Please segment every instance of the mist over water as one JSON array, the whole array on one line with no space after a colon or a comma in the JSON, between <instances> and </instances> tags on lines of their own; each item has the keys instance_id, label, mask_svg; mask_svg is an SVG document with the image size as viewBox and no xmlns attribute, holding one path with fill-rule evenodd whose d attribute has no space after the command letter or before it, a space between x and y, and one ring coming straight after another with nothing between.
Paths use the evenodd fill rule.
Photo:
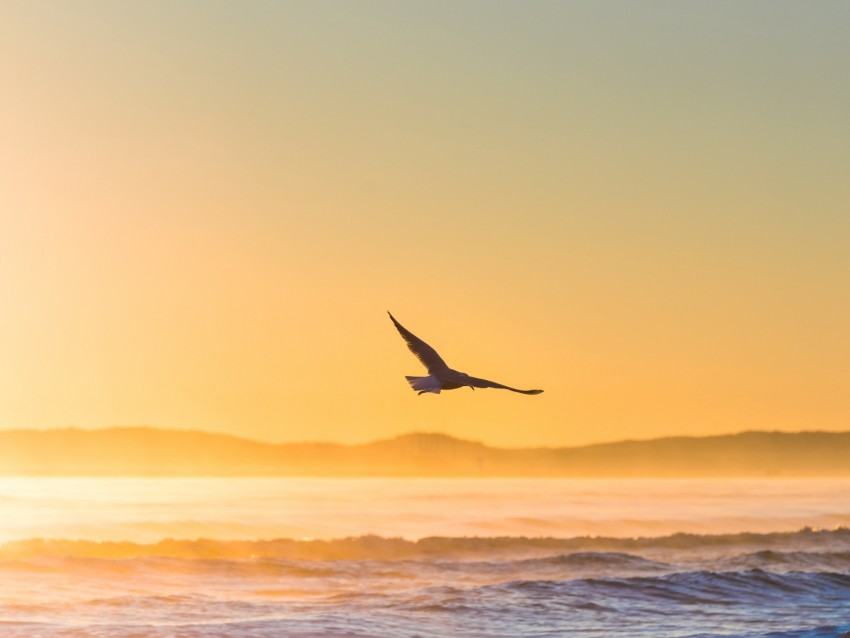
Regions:
<instances>
[{"instance_id":1,"label":"mist over water","mask_svg":"<svg viewBox=\"0 0 850 638\"><path fill-rule=\"evenodd\" d=\"M105 637L440 636L772 636L842 636L850 627L850 480L719 480L353 479L5 479L0 487L0 637Z\"/></svg>"},{"instance_id":2,"label":"mist over water","mask_svg":"<svg viewBox=\"0 0 850 638\"><path fill-rule=\"evenodd\" d=\"M166 538L206 538L220 540L286 538L329 539L370 534L414 540L430 536L656 536L679 532L700 533L768 532L796 530L804 526L827 528L850 525L850 479L764 480L571 479L296 479L195 478L163 479L127 478L0 478L0 542L36 537L150 543Z\"/></svg>"}]
</instances>

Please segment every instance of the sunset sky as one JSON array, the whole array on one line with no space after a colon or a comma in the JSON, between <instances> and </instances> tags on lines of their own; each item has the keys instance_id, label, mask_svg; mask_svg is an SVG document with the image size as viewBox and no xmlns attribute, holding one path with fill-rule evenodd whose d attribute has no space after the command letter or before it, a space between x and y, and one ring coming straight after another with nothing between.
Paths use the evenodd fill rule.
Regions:
<instances>
[{"instance_id":1,"label":"sunset sky","mask_svg":"<svg viewBox=\"0 0 850 638\"><path fill-rule=\"evenodd\" d=\"M850 430L850 2L439 2L8 1L0 7L0 428L135 425L204 429L272 441L317 440L361 442L413 431L437 431L498 445L568 445L627 438L724 433L747 429ZM465 389L417 397L403 375L423 373L386 316L387 309L458 369L521 388L544 388L542 396Z\"/></svg>"}]
</instances>

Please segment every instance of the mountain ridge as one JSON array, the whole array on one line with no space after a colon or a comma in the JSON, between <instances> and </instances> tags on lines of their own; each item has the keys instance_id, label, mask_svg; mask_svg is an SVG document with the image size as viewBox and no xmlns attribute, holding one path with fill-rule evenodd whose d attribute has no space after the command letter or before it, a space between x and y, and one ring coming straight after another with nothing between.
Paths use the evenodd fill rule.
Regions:
<instances>
[{"instance_id":1,"label":"mountain ridge","mask_svg":"<svg viewBox=\"0 0 850 638\"><path fill-rule=\"evenodd\" d=\"M447 477L787 477L850 476L850 432L805 431L801 432L754 431L712 436L677 436L640 440L633 439L571 447L503 448L432 432L415 432L361 444L345 444L325 442L269 443L222 433L138 426L127 426L99 429L68 428L49 430L0 430L0 476L208 476Z\"/></svg>"}]
</instances>

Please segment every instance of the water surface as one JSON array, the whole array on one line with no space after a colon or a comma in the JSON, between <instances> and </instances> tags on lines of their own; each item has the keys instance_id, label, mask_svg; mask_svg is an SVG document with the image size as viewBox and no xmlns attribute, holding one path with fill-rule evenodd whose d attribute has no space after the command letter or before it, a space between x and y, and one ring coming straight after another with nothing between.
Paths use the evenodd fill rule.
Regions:
<instances>
[{"instance_id":1,"label":"water surface","mask_svg":"<svg viewBox=\"0 0 850 638\"><path fill-rule=\"evenodd\" d=\"M5 479L0 487L0 637L118 637L411 637L676 636L827 637L850 633L850 530L850 480L622 480L426 479Z\"/></svg>"}]
</instances>

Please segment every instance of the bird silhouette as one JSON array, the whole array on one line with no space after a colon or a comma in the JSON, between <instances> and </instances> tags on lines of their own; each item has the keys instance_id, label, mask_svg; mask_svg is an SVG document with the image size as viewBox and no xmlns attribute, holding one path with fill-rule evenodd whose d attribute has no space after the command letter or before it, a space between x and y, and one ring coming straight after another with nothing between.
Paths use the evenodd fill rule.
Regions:
<instances>
[{"instance_id":1,"label":"bird silhouette","mask_svg":"<svg viewBox=\"0 0 850 638\"><path fill-rule=\"evenodd\" d=\"M473 377L465 373L450 368L435 350L400 324L388 310L389 316L396 328L404 339L409 349L427 369L429 376L409 376L405 377L413 389L420 395L427 392L438 394L443 390L448 390L462 387L479 388L491 388L504 389L528 395L540 394L544 391L539 389L522 390L484 379Z\"/></svg>"}]
</instances>

